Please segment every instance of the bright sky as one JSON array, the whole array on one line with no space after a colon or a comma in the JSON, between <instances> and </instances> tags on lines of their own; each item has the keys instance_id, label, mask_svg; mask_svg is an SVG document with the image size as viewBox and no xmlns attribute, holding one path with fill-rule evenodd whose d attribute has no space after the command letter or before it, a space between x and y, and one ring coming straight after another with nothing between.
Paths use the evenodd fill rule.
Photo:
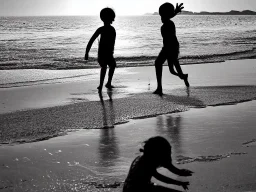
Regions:
<instances>
[{"instance_id":1,"label":"bright sky","mask_svg":"<svg viewBox=\"0 0 256 192\"><path fill-rule=\"evenodd\" d=\"M167 1L174 4L184 2L185 10L197 12L204 11L218 11L220 12L234 10L251 10L256 11L256 0L176 0L111 0L0 0L0 16L13 16L48 15L98 15L101 9L107 6L115 9L116 15L141 15L145 13L149 13L153 12L158 11L158 7L163 3Z\"/></svg>"}]
</instances>

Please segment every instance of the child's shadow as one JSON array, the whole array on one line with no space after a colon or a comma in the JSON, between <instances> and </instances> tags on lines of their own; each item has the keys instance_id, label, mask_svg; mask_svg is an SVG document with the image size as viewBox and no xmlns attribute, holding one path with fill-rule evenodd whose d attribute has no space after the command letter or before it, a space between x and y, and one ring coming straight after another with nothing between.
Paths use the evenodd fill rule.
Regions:
<instances>
[{"instance_id":1,"label":"child's shadow","mask_svg":"<svg viewBox=\"0 0 256 192\"><path fill-rule=\"evenodd\" d=\"M99 94L100 101L102 105L102 110L103 124L103 128L113 128L115 123L115 112L113 104L112 95L113 94L111 90L110 92L108 89L107 94L109 98L109 100L105 102L104 100L101 92L97 93Z\"/></svg>"},{"instance_id":2,"label":"child's shadow","mask_svg":"<svg viewBox=\"0 0 256 192\"><path fill-rule=\"evenodd\" d=\"M203 101L200 100L195 97L191 97L191 93L189 88L187 88L186 93L188 95L184 96L186 95L172 95L164 94L161 96L159 96L163 99L176 104L188 106L201 108L206 107L206 106Z\"/></svg>"},{"instance_id":3,"label":"child's shadow","mask_svg":"<svg viewBox=\"0 0 256 192\"><path fill-rule=\"evenodd\" d=\"M100 156L99 163L105 167L114 166L116 160L119 156L119 141L115 133L114 125L115 123L115 110L113 104L112 96L113 92L109 90L108 89L107 94L109 98L108 100L104 101L102 93L103 92L99 92L99 96L102 107L102 117L103 127L100 131L99 145L99 149L98 151Z\"/></svg>"}]
</instances>

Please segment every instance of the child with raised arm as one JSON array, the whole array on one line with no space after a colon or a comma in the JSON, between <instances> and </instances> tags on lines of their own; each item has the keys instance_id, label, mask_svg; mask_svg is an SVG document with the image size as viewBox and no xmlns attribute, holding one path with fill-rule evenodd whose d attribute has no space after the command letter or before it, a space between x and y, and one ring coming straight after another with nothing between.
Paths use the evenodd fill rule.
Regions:
<instances>
[{"instance_id":1,"label":"child with raised arm","mask_svg":"<svg viewBox=\"0 0 256 192\"><path fill-rule=\"evenodd\" d=\"M103 8L100 13L100 17L104 24L103 26L98 28L89 41L86 50L84 60L88 60L89 55L88 55L92 45L96 38L100 35L100 38L98 50L98 62L101 68L100 75L100 83L98 87L98 91L101 92L102 90L103 85L105 76L107 70L107 66L109 66L108 82L106 83L105 87L109 89L112 89L113 87L111 83L116 66L116 62L113 55L114 53L114 48L115 44L116 34L115 28L111 25L115 18L115 12L110 8Z\"/></svg>"},{"instance_id":2,"label":"child with raised arm","mask_svg":"<svg viewBox=\"0 0 256 192\"><path fill-rule=\"evenodd\" d=\"M155 62L155 66L157 81L157 88L154 93L157 94L161 95L163 94L162 89L162 75L163 63L167 60L169 68L170 73L177 76L181 79L184 80L186 86L189 87L188 76L188 74L183 74L182 70L180 66L178 58L179 52L179 44L178 40L176 36L176 30L174 22L170 19L172 18L179 13L183 9L182 4L178 5L177 3L176 8L175 10L174 7L171 3L163 3L159 8L159 13L161 17L161 20L163 24L161 28L161 32L163 39L163 47L157 58ZM174 67L174 65L176 70L175 72Z\"/></svg>"},{"instance_id":3,"label":"child with raised arm","mask_svg":"<svg viewBox=\"0 0 256 192\"><path fill-rule=\"evenodd\" d=\"M150 192L167 192L172 190L170 189L156 185L150 182L152 177L153 177L160 181L168 184L172 184L182 186L184 190L188 189L189 182L184 182L172 179L161 174L157 172L157 168L163 167L176 174L180 176L191 176L193 172L189 170L176 168L172 163L171 152L171 146L165 138L158 136L151 138L144 142L144 148L139 150L144 154L135 158L131 165L129 172L124 184L123 192L143 192L141 191Z\"/></svg>"}]
</instances>

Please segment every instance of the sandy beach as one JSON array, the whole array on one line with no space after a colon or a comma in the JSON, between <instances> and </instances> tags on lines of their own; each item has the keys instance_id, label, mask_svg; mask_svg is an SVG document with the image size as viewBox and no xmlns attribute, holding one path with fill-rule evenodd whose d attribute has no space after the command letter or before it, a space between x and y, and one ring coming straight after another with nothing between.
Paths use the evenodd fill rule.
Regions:
<instances>
[{"instance_id":1,"label":"sandy beach","mask_svg":"<svg viewBox=\"0 0 256 192\"><path fill-rule=\"evenodd\" d=\"M190 181L189 191L256 191L255 143L256 139L255 119L256 111L256 75L255 60L239 60L220 63L199 64L182 66L184 72L189 74L190 88L186 88L181 80L169 74L167 67L164 67L163 82L164 93L162 97L152 94L156 86L154 66L127 68L117 68L113 82L116 87L113 91L103 90L102 96L98 94L96 89L99 79L99 69L87 69L64 71L36 70L20 70L11 71L5 70L0 71L0 76L5 82L1 83L0 94L0 144L0 191L121 191L122 185L132 161L137 155L142 142L152 136L161 135L168 139L173 147L173 158L178 167L190 169L196 173L191 177L183 179ZM160 173L167 174L166 170L160 169Z\"/></svg>"}]
</instances>

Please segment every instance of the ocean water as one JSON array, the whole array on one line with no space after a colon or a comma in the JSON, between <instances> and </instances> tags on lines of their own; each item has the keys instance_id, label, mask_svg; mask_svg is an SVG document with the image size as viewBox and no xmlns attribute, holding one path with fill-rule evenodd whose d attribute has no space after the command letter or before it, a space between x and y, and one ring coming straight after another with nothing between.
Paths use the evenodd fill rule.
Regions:
<instances>
[{"instance_id":1,"label":"ocean water","mask_svg":"<svg viewBox=\"0 0 256 192\"><path fill-rule=\"evenodd\" d=\"M58 17L0 17L0 69L25 69L23 68L52 69L93 68L98 66L96 58L98 42L96 40L90 51L90 61L84 61L83 58L86 46L90 38L97 28L103 24L98 16L60 16ZM180 60L181 64L187 64L217 62L232 59L256 58L256 16L178 16L172 20L176 23L177 34L180 44ZM113 24L116 30L117 34L115 49L115 56L118 66L124 66L153 65L155 59L162 47L162 39L160 29L162 24L159 16L123 16L116 18Z\"/></svg>"}]
</instances>

